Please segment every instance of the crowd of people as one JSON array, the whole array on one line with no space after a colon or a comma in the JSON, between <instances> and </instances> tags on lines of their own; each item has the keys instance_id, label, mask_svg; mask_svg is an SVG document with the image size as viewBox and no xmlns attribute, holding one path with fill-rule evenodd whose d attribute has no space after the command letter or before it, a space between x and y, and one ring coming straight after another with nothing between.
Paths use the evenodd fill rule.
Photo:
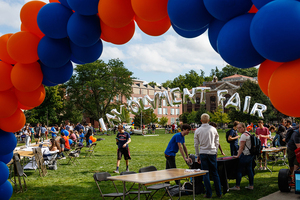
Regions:
<instances>
[{"instance_id":1,"label":"crowd of people","mask_svg":"<svg viewBox=\"0 0 300 200\"><path fill-rule=\"evenodd\" d=\"M52 135L50 141L50 146L49 150L52 151L59 150L58 157L64 159L65 155L62 153L69 151L71 147L76 145L83 146L84 139L86 141L86 145L89 146L90 144L90 137L97 131L92 127L91 123L89 123L82 125L78 122L76 126L72 123L68 123L66 124L60 124L60 127L56 124L49 128L45 125L41 125L40 123L36 123L36 126L31 126L28 122L22 129L15 133L16 137L25 142L25 147L29 147L33 141L37 144L44 141L48 140L48 136Z\"/></svg>"}]
</instances>

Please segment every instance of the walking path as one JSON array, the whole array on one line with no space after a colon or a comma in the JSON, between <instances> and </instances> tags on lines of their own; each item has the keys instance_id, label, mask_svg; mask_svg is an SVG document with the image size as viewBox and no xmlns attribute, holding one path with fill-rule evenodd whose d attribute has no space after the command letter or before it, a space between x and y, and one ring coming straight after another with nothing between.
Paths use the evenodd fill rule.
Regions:
<instances>
[{"instance_id":1,"label":"walking path","mask_svg":"<svg viewBox=\"0 0 300 200\"><path fill-rule=\"evenodd\" d=\"M287 193L278 191L269 195L259 199L260 200L284 200L282 199L291 200L300 200L300 194L295 194L295 190L293 189L292 188L291 192Z\"/></svg>"}]
</instances>

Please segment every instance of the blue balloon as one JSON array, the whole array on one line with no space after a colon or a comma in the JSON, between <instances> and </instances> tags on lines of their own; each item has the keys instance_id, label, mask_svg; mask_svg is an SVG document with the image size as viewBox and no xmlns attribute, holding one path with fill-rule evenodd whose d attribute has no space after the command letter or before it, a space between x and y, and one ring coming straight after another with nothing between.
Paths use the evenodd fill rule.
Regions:
<instances>
[{"instance_id":1,"label":"blue balloon","mask_svg":"<svg viewBox=\"0 0 300 200\"><path fill-rule=\"evenodd\" d=\"M89 140L89 143L93 143L92 140Z\"/></svg>"},{"instance_id":2,"label":"blue balloon","mask_svg":"<svg viewBox=\"0 0 300 200\"><path fill-rule=\"evenodd\" d=\"M53 39L46 36L44 36L40 41L38 47L38 55L42 63L51 68L58 68L63 66L68 63L71 57L71 51L69 41L67 38L61 39Z\"/></svg>"},{"instance_id":3,"label":"blue balloon","mask_svg":"<svg viewBox=\"0 0 300 200\"><path fill-rule=\"evenodd\" d=\"M9 200L11 197L13 193L13 188L11 184L7 179L4 184L0 185L0 200Z\"/></svg>"},{"instance_id":4,"label":"blue balloon","mask_svg":"<svg viewBox=\"0 0 300 200\"><path fill-rule=\"evenodd\" d=\"M101 56L103 49L103 45L101 39L99 39L97 43L89 47L81 47L71 42L70 45L72 53L75 58L81 62L86 63L90 63L95 61Z\"/></svg>"},{"instance_id":5,"label":"blue balloon","mask_svg":"<svg viewBox=\"0 0 300 200\"><path fill-rule=\"evenodd\" d=\"M69 141L70 146L73 142L70 138Z\"/></svg>"},{"instance_id":6,"label":"blue balloon","mask_svg":"<svg viewBox=\"0 0 300 200\"><path fill-rule=\"evenodd\" d=\"M59 84L68 81L71 77L73 73L73 66L71 62L69 61L67 64L59 68L52 68L45 66L47 65L42 64L41 67L43 74L46 78L48 80L53 83Z\"/></svg>"},{"instance_id":7,"label":"blue balloon","mask_svg":"<svg viewBox=\"0 0 300 200\"><path fill-rule=\"evenodd\" d=\"M198 30L202 28L208 24L213 18L207 10L204 5L203 0L189 0L188 2L185 0L172 0L168 1L168 8L167 6L169 16L172 23L173 23L178 27L183 30L192 31Z\"/></svg>"},{"instance_id":8,"label":"blue balloon","mask_svg":"<svg viewBox=\"0 0 300 200\"><path fill-rule=\"evenodd\" d=\"M65 136L69 136L69 132L66 130L64 130L64 134Z\"/></svg>"},{"instance_id":9,"label":"blue balloon","mask_svg":"<svg viewBox=\"0 0 300 200\"><path fill-rule=\"evenodd\" d=\"M67 0L59 0L60 3L64 6L69 9L72 9L69 5Z\"/></svg>"},{"instance_id":10,"label":"blue balloon","mask_svg":"<svg viewBox=\"0 0 300 200\"><path fill-rule=\"evenodd\" d=\"M5 155L0 155L0 161L6 164L10 162L13 156L13 151Z\"/></svg>"},{"instance_id":11,"label":"blue balloon","mask_svg":"<svg viewBox=\"0 0 300 200\"><path fill-rule=\"evenodd\" d=\"M6 132L0 129L0 155L5 155L11 153L15 148L17 144L17 140L14 134L10 132Z\"/></svg>"},{"instance_id":12,"label":"blue balloon","mask_svg":"<svg viewBox=\"0 0 300 200\"><path fill-rule=\"evenodd\" d=\"M217 0L204 0L204 4L209 13L214 17L219 20L224 21L228 21L233 18L243 14L247 13L253 5L251 0L221 0L223 1Z\"/></svg>"},{"instance_id":13,"label":"blue balloon","mask_svg":"<svg viewBox=\"0 0 300 200\"><path fill-rule=\"evenodd\" d=\"M295 60L300 58L300 42L299 38L300 28L299 23L300 25L300 2L296 1L288 1L278 0L269 3L262 7L255 15L252 21L250 30L250 34L252 42L256 50L263 56L267 59L277 62L287 62Z\"/></svg>"},{"instance_id":14,"label":"blue balloon","mask_svg":"<svg viewBox=\"0 0 300 200\"><path fill-rule=\"evenodd\" d=\"M82 0L67 0L68 3L71 8L77 13L83 15L94 15L98 13L98 6L99 0L88 0L90 1Z\"/></svg>"},{"instance_id":15,"label":"blue balloon","mask_svg":"<svg viewBox=\"0 0 300 200\"><path fill-rule=\"evenodd\" d=\"M209 41L214 50L218 53L219 53L218 50L217 45L217 41L219 33L222 28L226 23L226 22L215 19L214 20L210 22L208 30L208 33Z\"/></svg>"},{"instance_id":16,"label":"blue balloon","mask_svg":"<svg viewBox=\"0 0 300 200\"><path fill-rule=\"evenodd\" d=\"M253 67L259 64L265 60L260 54L256 51L251 42L250 35L250 25L253 18L255 14L246 14L235 18L226 23L221 30L218 37L218 43L217 41L218 49L219 53L224 60L231 65L240 68L246 68Z\"/></svg>"},{"instance_id":17,"label":"blue balloon","mask_svg":"<svg viewBox=\"0 0 300 200\"><path fill-rule=\"evenodd\" d=\"M177 27L172 23L171 22L172 26L172 27L177 34L183 37L188 38L194 38L199 36L205 32L207 30L208 26L209 25L207 25L202 28L198 30L193 31L189 31L183 30Z\"/></svg>"},{"instance_id":18,"label":"blue balloon","mask_svg":"<svg viewBox=\"0 0 300 200\"><path fill-rule=\"evenodd\" d=\"M100 39L101 31L100 24L100 20L98 16L97 15L87 16L80 15L76 13L74 13L70 18L67 27L68 34L71 41L77 45L83 47L88 47L93 45Z\"/></svg>"},{"instance_id":19,"label":"blue balloon","mask_svg":"<svg viewBox=\"0 0 300 200\"><path fill-rule=\"evenodd\" d=\"M71 59L70 59L73 63L81 65L86 63L80 61L75 58L73 54L71 55Z\"/></svg>"},{"instance_id":20,"label":"blue balloon","mask_svg":"<svg viewBox=\"0 0 300 200\"><path fill-rule=\"evenodd\" d=\"M272 1L275 1L273 0L252 0L253 3L257 9L259 9L265 5Z\"/></svg>"},{"instance_id":21,"label":"blue balloon","mask_svg":"<svg viewBox=\"0 0 300 200\"><path fill-rule=\"evenodd\" d=\"M4 163L0 161L0 173L1 171L0 180L0 185L1 185L6 182L6 181L9 177L9 170L5 163Z\"/></svg>"},{"instance_id":22,"label":"blue balloon","mask_svg":"<svg viewBox=\"0 0 300 200\"><path fill-rule=\"evenodd\" d=\"M58 39L66 38L68 36L67 31L67 24L70 17L73 13L72 10L68 9L64 6L58 3L49 3L42 7L39 12L37 18L37 22L40 29L45 35L51 38Z\"/></svg>"},{"instance_id":23,"label":"blue balloon","mask_svg":"<svg viewBox=\"0 0 300 200\"><path fill-rule=\"evenodd\" d=\"M50 82L44 75L42 83L44 86L48 86L49 87L57 85L58 84Z\"/></svg>"}]
</instances>

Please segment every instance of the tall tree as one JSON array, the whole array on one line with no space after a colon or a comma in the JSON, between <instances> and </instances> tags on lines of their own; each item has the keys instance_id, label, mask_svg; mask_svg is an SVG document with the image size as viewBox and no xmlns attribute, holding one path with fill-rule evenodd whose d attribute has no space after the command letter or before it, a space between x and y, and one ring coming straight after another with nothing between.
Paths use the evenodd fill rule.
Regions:
<instances>
[{"instance_id":1,"label":"tall tree","mask_svg":"<svg viewBox=\"0 0 300 200\"><path fill-rule=\"evenodd\" d=\"M212 69L210 75L211 77L216 76L218 77L218 80L220 80L225 77L227 77L232 75L237 74L243 75L251 77L257 77L257 75L258 69L254 67L245 69L237 68L230 65L226 65L220 72L216 66L216 69Z\"/></svg>"},{"instance_id":2,"label":"tall tree","mask_svg":"<svg viewBox=\"0 0 300 200\"><path fill-rule=\"evenodd\" d=\"M163 83L161 85L166 88L169 87L170 88L171 83L172 85L172 81L170 80L168 80Z\"/></svg>"},{"instance_id":3,"label":"tall tree","mask_svg":"<svg viewBox=\"0 0 300 200\"><path fill-rule=\"evenodd\" d=\"M189 124L197 122L196 121L197 111L192 110L187 117L187 123Z\"/></svg>"},{"instance_id":4,"label":"tall tree","mask_svg":"<svg viewBox=\"0 0 300 200\"><path fill-rule=\"evenodd\" d=\"M213 113L208 112L208 115L209 113L211 119L209 120L218 124L224 125L222 124L226 123L229 123L230 121L230 119L227 113L224 113L222 108L220 107L218 107L216 111Z\"/></svg>"},{"instance_id":5,"label":"tall tree","mask_svg":"<svg viewBox=\"0 0 300 200\"><path fill-rule=\"evenodd\" d=\"M182 91L184 87L185 88L192 89L194 87L196 87L202 85L204 81L204 77L200 76L199 75L196 71L192 70L190 70L188 74L187 72L184 76L182 75L180 75L173 80L169 87L172 88L179 87Z\"/></svg>"},{"instance_id":6,"label":"tall tree","mask_svg":"<svg viewBox=\"0 0 300 200\"><path fill-rule=\"evenodd\" d=\"M153 87L158 85L157 84L157 83L153 81L152 81L147 84Z\"/></svg>"},{"instance_id":7,"label":"tall tree","mask_svg":"<svg viewBox=\"0 0 300 200\"><path fill-rule=\"evenodd\" d=\"M44 123L47 125L51 125L53 124L60 123L61 119L60 118L63 106L63 96L60 95L60 86L56 86L50 87L45 86L46 95L45 99L41 105L30 110L24 112L26 117L26 122L31 123L38 123L36 122Z\"/></svg>"},{"instance_id":8,"label":"tall tree","mask_svg":"<svg viewBox=\"0 0 300 200\"><path fill-rule=\"evenodd\" d=\"M144 110L143 112L136 115L135 114L134 121L135 126L136 126L140 127L141 123L141 117L142 119L142 124L145 125L152 123L157 123L158 121L157 115L154 113L152 109L146 109L148 110Z\"/></svg>"},{"instance_id":9,"label":"tall tree","mask_svg":"<svg viewBox=\"0 0 300 200\"><path fill-rule=\"evenodd\" d=\"M118 59L111 59L106 65L103 60L98 60L92 63L82 65L78 65L74 70L75 72L68 82L65 85L67 93L69 98L73 100L75 104L78 109L83 111L84 114L95 120L103 117L106 121L105 114L110 112L114 100L117 95L119 98L124 95L127 99L131 96L132 90L131 86L133 82L131 75L134 74L125 67L123 62Z\"/></svg>"}]
</instances>

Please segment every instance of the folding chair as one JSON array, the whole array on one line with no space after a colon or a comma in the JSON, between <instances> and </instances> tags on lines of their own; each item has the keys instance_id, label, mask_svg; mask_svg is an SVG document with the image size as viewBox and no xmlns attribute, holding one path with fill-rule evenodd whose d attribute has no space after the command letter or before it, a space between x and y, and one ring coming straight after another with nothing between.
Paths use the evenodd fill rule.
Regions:
<instances>
[{"instance_id":1,"label":"folding chair","mask_svg":"<svg viewBox=\"0 0 300 200\"><path fill-rule=\"evenodd\" d=\"M108 181L108 179L107 178L111 176L108 172L102 172L100 173L95 173L93 176L100 193L102 198L104 199L102 200L105 200L104 196L105 197L113 197L113 199L117 198L118 197L122 200L121 196L122 197L123 197L123 193L119 193L119 192L114 182L112 180L111 182L113 183L115 190L116 188L116 193L111 193L103 194L101 190L100 185L99 186L98 182L100 183L102 181Z\"/></svg>"},{"instance_id":2,"label":"folding chair","mask_svg":"<svg viewBox=\"0 0 300 200\"><path fill-rule=\"evenodd\" d=\"M161 199L165 196L166 192L168 194L171 199L172 199L172 197L169 192L168 187L171 185L167 183L164 183L160 184L152 185L147 187L146 186L147 190L152 190L156 191L148 198L153 199L154 194L159 190L161 189L165 189L165 193L163 195ZM154 166L149 166L147 167L146 167L139 169L139 173L151 172L152 171L157 171L157 168Z\"/></svg>"},{"instance_id":3,"label":"folding chair","mask_svg":"<svg viewBox=\"0 0 300 200\"><path fill-rule=\"evenodd\" d=\"M86 150L87 154L86 157L90 157L95 155L93 155L94 151L95 147L96 147L97 143L92 143L89 148L90 149Z\"/></svg>"},{"instance_id":4,"label":"folding chair","mask_svg":"<svg viewBox=\"0 0 300 200\"><path fill-rule=\"evenodd\" d=\"M76 160L80 165L80 162L76 159L79 158L81 151L81 149L84 147L78 147L73 151L72 151L68 154L69 162L67 163L68 165L71 161L74 165L76 165L75 162Z\"/></svg>"},{"instance_id":5,"label":"folding chair","mask_svg":"<svg viewBox=\"0 0 300 200\"><path fill-rule=\"evenodd\" d=\"M134 182L131 187L130 187L128 191L126 187L126 192L127 194L131 194L138 195L138 191L131 191L133 188L135 184ZM143 187L142 190L141 189L140 194L144 194L147 200L148 198L148 193L150 197L150 193L152 193L152 191L147 191L143 190ZM137 173L133 171L126 172L128 171L123 171L125 172L121 172L120 175L124 175L135 174ZM137 198L137 196L133 198L133 199ZM129 199L131 199L130 196L129 197L128 195Z\"/></svg>"},{"instance_id":6,"label":"folding chair","mask_svg":"<svg viewBox=\"0 0 300 200\"><path fill-rule=\"evenodd\" d=\"M17 153L16 152L13 156L14 173L14 181L17 194L19 192L23 192L27 191L27 187L26 182L24 176L26 176L26 175L23 170L23 168L20 163L20 155ZM18 190L18 184L16 180L16 177L18 177L19 184L20 190ZM23 177L24 185L24 190L22 184L21 177Z\"/></svg>"}]
</instances>

